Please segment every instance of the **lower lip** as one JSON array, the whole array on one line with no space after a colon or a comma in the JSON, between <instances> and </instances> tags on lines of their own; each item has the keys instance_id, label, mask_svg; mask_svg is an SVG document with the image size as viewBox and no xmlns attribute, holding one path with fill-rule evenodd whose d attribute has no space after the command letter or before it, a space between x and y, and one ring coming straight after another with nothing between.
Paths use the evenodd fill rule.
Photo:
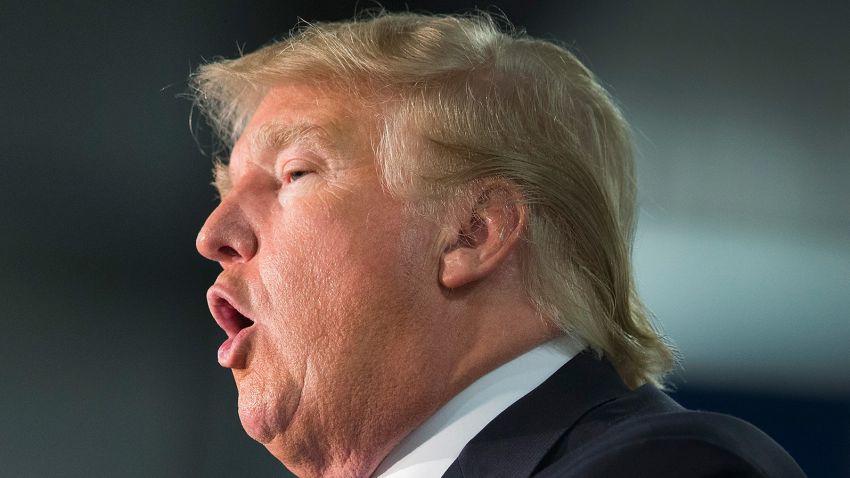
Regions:
<instances>
[{"instance_id":1,"label":"lower lip","mask_svg":"<svg viewBox=\"0 0 850 478\"><path fill-rule=\"evenodd\" d=\"M231 337L224 341L218 350L218 361L221 366L226 368L237 369L245 368L247 359L248 345L247 341L254 330L254 324L252 326L242 329L233 337Z\"/></svg>"}]
</instances>

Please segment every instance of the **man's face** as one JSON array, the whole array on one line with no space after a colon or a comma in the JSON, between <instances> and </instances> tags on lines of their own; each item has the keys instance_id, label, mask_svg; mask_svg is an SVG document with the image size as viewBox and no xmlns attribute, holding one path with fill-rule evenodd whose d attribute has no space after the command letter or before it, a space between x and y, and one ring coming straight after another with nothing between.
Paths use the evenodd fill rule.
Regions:
<instances>
[{"instance_id":1,"label":"man's face","mask_svg":"<svg viewBox=\"0 0 850 478\"><path fill-rule=\"evenodd\" d=\"M223 199L200 231L196 245L203 255L220 263L223 270L208 295L211 310L229 338L219 351L219 362L233 371L239 394L239 414L245 430L265 445L285 448L285 454L306 459L306 453L329 452L315 449L333 441L336 435L353 442L369 428L391 425L395 411L387 403L411 401L393 407L416 407L416 399L397 400L401 395L423 398L440 390L421 373L429 355L439 344L439 325L431 318L439 316L438 258L426 255L437 236L438 226L406 210L402 202L389 196L382 188L371 146L377 131L373 117L341 97L328 96L308 87L273 88L263 101L234 148L229 165L218 181ZM414 387L433 387L419 393Z\"/></svg>"}]
</instances>

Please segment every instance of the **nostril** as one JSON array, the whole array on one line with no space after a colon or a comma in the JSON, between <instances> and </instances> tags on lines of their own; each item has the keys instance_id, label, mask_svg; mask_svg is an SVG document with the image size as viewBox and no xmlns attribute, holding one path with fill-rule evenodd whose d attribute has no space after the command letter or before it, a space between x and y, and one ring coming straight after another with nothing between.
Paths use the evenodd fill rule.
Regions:
<instances>
[{"instance_id":1,"label":"nostril","mask_svg":"<svg viewBox=\"0 0 850 478\"><path fill-rule=\"evenodd\" d=\"M229 246L223 246L219 248L219 252L224 255L228 257L235 257L239 256L239 253L233 248Z\"/></svg>"}]
</instances>

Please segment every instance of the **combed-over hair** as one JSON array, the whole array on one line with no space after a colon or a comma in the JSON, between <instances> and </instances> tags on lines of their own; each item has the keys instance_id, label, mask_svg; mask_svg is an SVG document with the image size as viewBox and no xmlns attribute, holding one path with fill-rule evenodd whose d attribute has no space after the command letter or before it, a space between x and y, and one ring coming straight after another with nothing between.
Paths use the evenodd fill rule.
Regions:
<instances>
[{"instance_id":1,"label":"combed-over hair","mask_svg":"<svg viewBox=\"0 0 850 478\"><path fill-rule=\"evenodd\" d=\"M580 338L611 361L630 388L649 382L658 384L675 363L674 353L653 325L636 292L631 263L636 197L630 131L618 108L590 72L573 54L561 47L503 27L488 13L440 16L406 13L383 13L346 22L306 24L286 38L236 59L217 61L201 66L193 76L194 100L227 145L233 145L268 89L276 85L295 83L317 85L347 95L376 110L383 119L384 128L374 150L388 191L407 198L429 191L424 197L436 198L452 189L492 178L509 182L518 189L528 210L528 226L524 232L526 293L542 317Z\"/></svg>"}]
</instances>

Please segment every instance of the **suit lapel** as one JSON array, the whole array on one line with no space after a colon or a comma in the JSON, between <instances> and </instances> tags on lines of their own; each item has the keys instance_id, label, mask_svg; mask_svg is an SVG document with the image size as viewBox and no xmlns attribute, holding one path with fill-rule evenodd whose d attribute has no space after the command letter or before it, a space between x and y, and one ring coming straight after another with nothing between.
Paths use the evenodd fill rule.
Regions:
<instances>
[{"instance_id":1,"label":"suit lapel","mask_svg":"<svg viewBox=\"0 0 850 478\"><path fill-rule=\"evenodd\" d=\"M628 392L617 373L607 361L597 359L593 353L584 351L567 363L541 385L506 409L492 421L468 443L459 456L443 476L447 478L498 477L521 477L530 475L554 443L591 409Z\"/></svg>"}]
</instances>

